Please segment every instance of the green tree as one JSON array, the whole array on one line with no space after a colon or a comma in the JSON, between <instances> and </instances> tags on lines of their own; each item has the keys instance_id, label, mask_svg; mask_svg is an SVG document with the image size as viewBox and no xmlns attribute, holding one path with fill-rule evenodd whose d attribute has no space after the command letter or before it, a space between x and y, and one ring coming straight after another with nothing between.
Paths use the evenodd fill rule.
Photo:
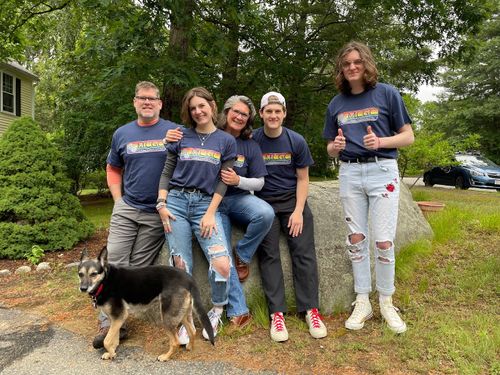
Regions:
<instances>
[{"instance_id":1,"label":"green tree","mask_svg":"<svg viewBox=\"0 0 500 375\"><path fill-rule=\"evenodd\" d=\"M22 258L35 244L47 251L70 248L80 240L89 236L93 230L93 226L84 216L78 199L69 192L70 182L63 172L60 154L43 133L37 123L29 118L22 118L13 122L0 139L0 258Z\"/></svg>"},{"instance_id":2,"label":"green tree","mask_svg":"<svg viewBox=\"0 0 500 375\"><path fill-rule=\"evenodd\" d=\"M500 122L500 29L499 9L497 5L497 10L491 18L485 22L477 35L471 36L467 44L468 48L466 60L453 65L442 77L442 84L446 89L446 93L443 98L428 111L429 117L425 123L425 127L430 130L444 132L453 143L458 145L472 134L480 136L480 150L490 158L500 164L500 134L499 130Z\"/></svg>"}]
</instances>

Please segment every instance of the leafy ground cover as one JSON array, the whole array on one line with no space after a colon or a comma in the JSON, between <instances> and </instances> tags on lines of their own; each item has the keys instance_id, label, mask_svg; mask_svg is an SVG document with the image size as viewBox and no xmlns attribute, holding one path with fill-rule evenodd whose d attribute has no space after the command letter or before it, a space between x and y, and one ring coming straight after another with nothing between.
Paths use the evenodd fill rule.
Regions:
<instances>
[{"instance_id":1,"label":"leafy ground cover","mask_svg":"<svg viewBox=\"0 0 500 375\"><path fill-rule=\"evenodd\" d=\"M435 234L433 241L420 241L402 249L397 260L397 290L395 298L409 327L408 332L396 337L382 323L374 297L374 316L360 332L349 332L342 325L348 314L343 313L325 317L330 336L321 340L314 340L309 336L305 322L297 317L286 318L291 340L283 344L272 343L264 324L254 323L243 331L230 332L225 326L218 338L215 349L199 339L193 353L178 352L175 360L218 360L231 362L239 366L252 369L273 369L282 373L353 374L500 374L500 307L499 303L500 285L497 278L500 273L500 213L499 206L500 194L446 189L416 187L412 190L415 200L436 200L447 204L444 211L427 215ZM96 312L91 306L89 298L77 291L77 278L75 270L68 271L63 265L78 259L81 249L86 245L94 255L106 241L106 230L101 228L92 239L67 252L45 254L47 260L57 265L54 271L43 275L11 276L2 279L0 303L12 307L30 310L47 316L55 323L84 336L90 341L96 330ZM158 355L167 343L166 337L161 330L151 324L131 318L131 337L123 345L139 345L152 354ZM107 200L84 204L85 211L97 227L105 228L109 219L111 203ZM259 296L250 298L252 312L263 311L264 301ZM17 267L21 262L0 261L0 269Z\"/></svg>"}]
</instances>

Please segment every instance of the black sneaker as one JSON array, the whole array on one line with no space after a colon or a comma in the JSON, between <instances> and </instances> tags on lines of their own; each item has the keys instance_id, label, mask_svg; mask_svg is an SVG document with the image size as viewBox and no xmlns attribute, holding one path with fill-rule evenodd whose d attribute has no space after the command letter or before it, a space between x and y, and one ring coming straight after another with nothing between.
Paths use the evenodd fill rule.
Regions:
<instances>
[{"instance_id":1,"label":"black sneaker","mask_svg":"<svg viewBox=\"0 0 500 375\"><path fill-rule=\"evenodd\" d=\"M98 333L94 338L92 344L95 349L100 349L104 347L104 340L109 330L109 326L105 327L100 327ZM125 340L128 336L128 331L126 327L121 327L119 336L120 340Z\"/></svg>"}]
</instances>

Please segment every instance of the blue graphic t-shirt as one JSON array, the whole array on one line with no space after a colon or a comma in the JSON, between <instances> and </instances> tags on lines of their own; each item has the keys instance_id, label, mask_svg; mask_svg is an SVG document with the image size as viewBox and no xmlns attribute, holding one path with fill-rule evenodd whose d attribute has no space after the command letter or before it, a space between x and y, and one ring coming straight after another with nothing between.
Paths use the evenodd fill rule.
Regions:
<instances>
[{"instance_id":1,"label":"blue graphic t-shirt","mask_svg":"<svg viewBox=\"0 0 500 375\"><path fill-rule=\"evenodd\" d=\"M177 154L177 163L169 184L174 186L200 189L206 193L212 195L219 180L219 175L222 163L236 157L236 142L233 136L221 130L217 129L206 138L202 147L200 137L193 128L183 128L183 138L178 142L168 144L168 151Z\"/></svg>"},{"instance_id":2,"label":"blue graphic t-shirt","mask_svg":"<svg viewBox=\"0 0 500 375\"><path fill-rule=\"evenodd\" d=\"M181 126L172 122L161 119L153 126L139 126L135 120L117 129L113 136L110 150L107 159L108 164L123 169L123 200L130 206L149 212L156 212L156 201L158 193L158 185L166 157L166 149L162 141L167 131Z\"/></svg>"},{"instance_id":3,"label":"blue graphic t-shirt","mask_svg":"<svg viewBox=\"0 0 500 375\"><path fill-rule=\"evenodd\" d=\"M299 134L283 126L281 135L276 138L271 138L265 135L264 128L257 129L253 134L253 138L260 146L268 174L265 179L265 183L263 189L255 194L261 196L273 196L280 195L285 192L295 191L297 183L296 169L312 166L314 162L307 144L304 138Z\"/></svg>"},{"instance_id":4,"label":"blue graphic t-shirt","mask_svg":"<svg viewBox=\"0 0 500 375\"><path fill-rule=\"evenodd\" d=\"M389 149L369 150L364 147L363 138L367 133L367 126L371 126L374 133L379 137L385 137L394 136L406 123L410 125L411 121L401 96L394 86L377 82L375 87L367 90L360 94L354 95L339 94L332 99L327 108L323 133L324 138L332 140L338 135L338 129L341 128L346 139L346 148L339 154L340 160L350 160L359 157L368 157L375 156L387 158L397 158L398 154L397 149Z\"/></svg>"},{"instance_id":5,"label":"blue graphic t-shirt","mask_svg":"<svg viewBox=\"0 0 500 375\"><path fill-rule=\"evenodd\" d=\"M268 174L264 162L261 150L258 144L252 139L243 140L239 138L236 138L237 150L237 156L233 168L239 176L250 178L258 178L266 176ZM249 194L249 191L240 189L235 186L228 186L226 195L244 194Z\"/></svg>"}]
</instances>

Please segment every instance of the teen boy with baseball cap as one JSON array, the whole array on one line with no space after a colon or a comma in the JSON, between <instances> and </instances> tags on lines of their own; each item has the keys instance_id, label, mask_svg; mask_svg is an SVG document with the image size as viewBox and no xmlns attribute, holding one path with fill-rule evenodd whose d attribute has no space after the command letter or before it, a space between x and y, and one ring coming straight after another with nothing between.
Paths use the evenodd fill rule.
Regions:
<instances>
[{"instance_id":1,"label":"teen boy with baseball cap","mask_svg":"<svg viewBox=\"0 0 500 375\"><path fill-rule=\"evenodd\" d=\"M324 338L328 333L319 313L318 276L314 237L313 216L307 202L309 179L308 168L314 163L305 139L299 134L282 126L286 115L286 100L279 92L270 92L262 96L259 114L265 125L254 132L253 139L260 145L268 174L265 179L264 187L256 194L270 204L276 213L271 229L262 242L257 252L263 288L265 293L271 318L270 336L273 340L279 342L288 340L288 335L283 314L287 311L284 282L279 249L280 229L286 236L292 262L293 279L297 309L298 313L304 313L310 334L315 338Z\"/></svg>"}]
</instances>

